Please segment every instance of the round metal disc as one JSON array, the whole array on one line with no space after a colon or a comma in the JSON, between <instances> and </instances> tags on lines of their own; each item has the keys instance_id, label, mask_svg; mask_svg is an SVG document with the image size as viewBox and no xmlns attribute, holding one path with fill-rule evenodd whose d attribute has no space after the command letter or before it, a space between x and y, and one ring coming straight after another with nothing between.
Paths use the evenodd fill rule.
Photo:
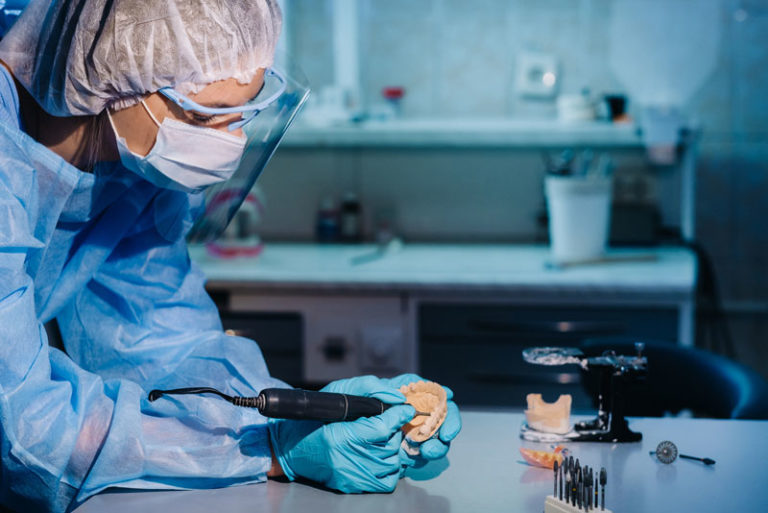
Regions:
<instances>
[{"instance_id":1,"label":"round metal disc","mask_svg":"<svg viewBox=\"0 0 768 513\"><path fill-rule=\"evenodd\" d=\"M672 463L677 458L678 454L678 450L676 446L673 442L669 441L663 441L658 444L656 451L656 455L659 460L663 463L668 464Z\"/></svg>"}]
</instances>

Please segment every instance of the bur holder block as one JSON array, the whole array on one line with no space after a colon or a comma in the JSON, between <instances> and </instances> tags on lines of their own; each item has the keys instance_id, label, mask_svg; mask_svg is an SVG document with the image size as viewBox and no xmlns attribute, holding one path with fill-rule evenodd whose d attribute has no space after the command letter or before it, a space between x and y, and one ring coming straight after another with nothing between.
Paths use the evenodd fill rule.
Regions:
<instances>
[{"instance_id":1,"label":"bur holder block","mask_svg":"<svg viewBox=\"0 0 768 513\"><path fill-rule=\"evenodd\" d=\"M580 509L579 507L558 499L551 495L546 497L544 508L544 513L585 513L584 508ZM592 510L595 513L612 513L610 509L601 510L598 506Z\"/></svg>"}]
</instances>

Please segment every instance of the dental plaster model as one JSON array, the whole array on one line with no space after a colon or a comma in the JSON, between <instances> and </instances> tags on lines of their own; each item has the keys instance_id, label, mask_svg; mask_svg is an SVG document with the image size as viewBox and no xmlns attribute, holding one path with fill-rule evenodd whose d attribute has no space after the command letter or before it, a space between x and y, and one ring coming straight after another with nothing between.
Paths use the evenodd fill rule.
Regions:
<instances>
[{"instance_id":1,"label":"dental plaster model","mask_svg":"<svg viewBox=\"0 0 768 513\"><path fill-rule=\"evenodd\" d=\"M560 466L569 450L561 445L557 445L553 451L543 451L524 448L520 448L519 450L524 460L530 465L540 467L552 469L556 460Z\"/></svg>"},{"instance_id":2,"label":"dental plaster model","mask_svg":"<svg viewBox=\"0 0 768 513\"><path fill-rule=\"evenodd\" d=\"M414 407L417 411L430 412L429 416L416 416L402 428L407 441L418 443L426 441L435 434L445 419L447 408L447 396L444 388L438 384L430 381L418 381L400 387L400 392L406 396L406 402Z\"/></svg>"},{"instance_id":3,"label":"dental plaster model","mask_svg":"<svg viewBox=\"0 0 768 513\"><path fill-rule=\"evenodd\" d=\"M541 394L529 394L526 396L528 408L525 412L527 423L530 428L538 431L550 433L564 434L569 432L571 428L570 423L570 413L572 401L571 395L560 395L557 401L553 403L546 403L542 398Z\"/></svg>"}]
</instances>

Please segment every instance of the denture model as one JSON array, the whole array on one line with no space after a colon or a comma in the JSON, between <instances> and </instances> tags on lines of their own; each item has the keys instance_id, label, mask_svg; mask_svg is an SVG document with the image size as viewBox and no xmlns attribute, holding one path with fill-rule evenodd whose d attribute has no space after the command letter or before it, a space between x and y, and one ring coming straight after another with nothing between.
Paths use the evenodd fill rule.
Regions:
<instances>
[{"instance_id":1,"label":"denture model","mask_svg":"<svg viewBox=\"0 0 768 513\"><path fill-rule=\"evenodd\" d=\"M527 423L530 428L538 431L559 434L564 434L570 432L570 413L572 401L571 395L560 395L557 401L553 403L548 403L543 400L541 394L529 394L526 396L528 408L525 412Z\"/></svg>"},{"instance_id":2,"label":"denture model","mask_svg":"<svg viewBox=\"0 0 768 513\"><path fill-rule=\"evenodd\" d=\"M409 442L419 443L427 440L435 434L445 419L447 408L447 396L444 388L438 384L430 381L417 381L403 386L398 390L406 396L406 402L411 405L418 411L429 412L430 416L416 416L408 423L403 426L405 437Z\"/></svg>"}]
</instances>

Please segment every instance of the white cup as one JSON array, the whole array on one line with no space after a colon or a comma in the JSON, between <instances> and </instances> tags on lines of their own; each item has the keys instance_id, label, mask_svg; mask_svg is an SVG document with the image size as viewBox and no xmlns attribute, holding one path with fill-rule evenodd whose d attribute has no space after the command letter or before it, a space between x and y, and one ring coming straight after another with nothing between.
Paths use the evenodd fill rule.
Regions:
<instances>
[{"instance_id":1,"label":"white cup","mask_svg":"<svg viewBox=\"0 0 768 513\"><path fill-rule=\"evenodd\" d=\"M607 243L610 220L610 208L612 188L611 177L557 176L546 176L545 181L545 191L548 209L550 242L553 260L559 263L574 262L592 260L603 256Z\"/></svg>"}]
</instances>

